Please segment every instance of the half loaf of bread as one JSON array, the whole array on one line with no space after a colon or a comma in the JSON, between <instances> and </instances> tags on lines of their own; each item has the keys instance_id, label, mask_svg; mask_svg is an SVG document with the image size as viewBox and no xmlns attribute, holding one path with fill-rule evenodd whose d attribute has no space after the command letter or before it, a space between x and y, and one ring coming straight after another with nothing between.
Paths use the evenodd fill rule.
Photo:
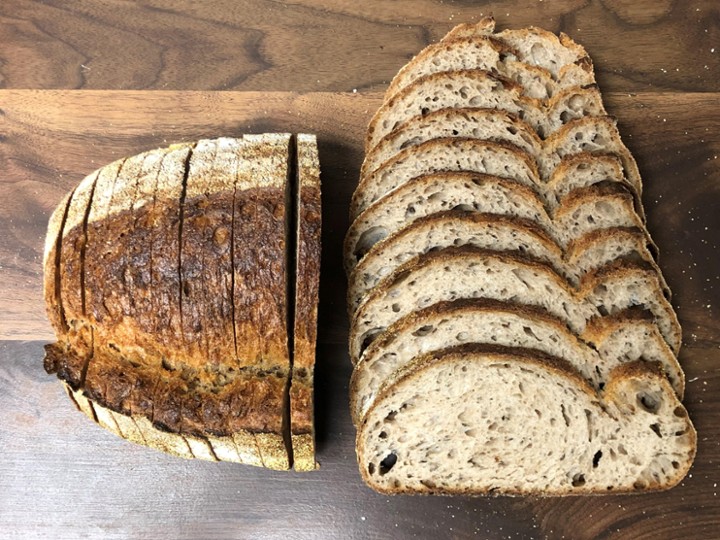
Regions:
<instances>
[{"instance_id":1,"label":"half loaf of bread","mask_svg":"<svg viewBox=\"0 0 720 540\"><path fill-rule=\"evenodd\" d=\"M45 299L58 342L46 346L45 369L61 378L74 404L99 424L126 439L184 457L236 462L279 469L315 469L312 411L312 392L320 244L320 186L316 144L313 135L270 134L208 140L150 151L115 162L86 177L51 216L45 251Z\"/></svg>"}]
</instances>

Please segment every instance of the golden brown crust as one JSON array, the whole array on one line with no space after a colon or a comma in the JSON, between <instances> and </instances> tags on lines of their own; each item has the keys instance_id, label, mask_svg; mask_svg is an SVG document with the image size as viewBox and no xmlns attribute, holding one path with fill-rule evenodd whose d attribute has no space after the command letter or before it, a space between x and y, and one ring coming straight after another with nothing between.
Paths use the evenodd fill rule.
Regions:
<instances>
[{"instance_id":1,"label":"golden brown crust","mask_svg":"<svg viewBox=\"0 0 720 540\"><path fill-rule=\"evenodd\" d=\"M62 289L68 307L69 331L58 331L58 343L46 346L45 368L67 383L72 398L81 409L104 427L129 440L184 457L238 461L280 469L290 466L283 435L283 415L289 368L285 299L286 245L285 186L287 182L288 135L209 141L147 152L102 168L76 190L75 195L53 218L55 240L49 239L45 276L55 284L53 246L66 245L59 258ZM58 295L48 286L50 305Z\"/></svg>"}]
</instances>

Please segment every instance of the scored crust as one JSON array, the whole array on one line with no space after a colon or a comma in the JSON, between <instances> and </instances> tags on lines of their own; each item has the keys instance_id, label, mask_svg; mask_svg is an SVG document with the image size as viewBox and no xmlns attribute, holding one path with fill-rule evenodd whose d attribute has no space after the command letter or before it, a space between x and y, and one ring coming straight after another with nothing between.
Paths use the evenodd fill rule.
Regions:
<instances>
[{"instance_id":1,"label":"scored crust","mask_svg":"<svg viewBox=\"0 0 720 540\"><path fill-rule=\"evenodd\" d=\"M283 416L289 364L285 307L285 194L287 182L289 134L200 141L199 146L184 144L149 152L113 163L87 178L54 214L47 241L46 268L46 295L56 314L53 246L66 245L60 256L61 282L70 332L58 332L59 343L47 346L46 370L58 373L78 407L105 428L129 440L185 457L235 461L284 470L290 465ZM259 310L251 302L264 294L269 298ZM211 261L218 266L215 273L199 272ZM233 261L229 244L233 239L237 247ZM259 265L265 269L258 278L254 271ZM251 240L259 235L265 240L260 244ZM257 265L248 263L253 256L260 261ZM263 292L263 283L273 291ZM209 390L223 388L219 395ZM261 260L272 263L266 269Z\"/></svg>"}]
</instances>

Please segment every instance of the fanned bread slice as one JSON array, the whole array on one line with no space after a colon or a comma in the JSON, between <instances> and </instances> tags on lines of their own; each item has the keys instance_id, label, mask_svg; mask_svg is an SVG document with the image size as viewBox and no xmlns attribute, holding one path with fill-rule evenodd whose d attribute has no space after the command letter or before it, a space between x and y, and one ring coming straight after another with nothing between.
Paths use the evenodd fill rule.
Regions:
<instances>
[{"instance_id":1,"label":"fanned bread slice","mask_svg":"<svg viewBox=\"0 0 720 540\"><path fill-rule=\"evenodd\" d=\"M431 44L406 65L394 78L385 94L386 101L421 77L436 73L474 69L486 70L500 75L519 84L523 94L531 98L546 99L556 92L557 84L548 70L517 60L519 54L514 49L489 36L473 36ZM573 83L590 84L595 82L592 72L585 72L585 77L574 77Z\"/></svg>"},{"instance_id":2,"label":"fanned bread slice","mask_svg":"<svg viewBox=\"0 0 720 540\"><path fill-rule=\"evenodd\" d=\"M662 373L648 364L625 364L613 372L604 392L596 392L568 363L537 351L472 344L418 357L405 368L394 373L366 415L358 432L356 446L361 474L370 487L384 493L507 494L563 495L649 491L671 488L684 477L692 463L698 438L685 410Z\"/></svg>"},{"instance_id":3,"label":"fanned bread slice","mask_svg":"<svg viewBox=\"0 0 720 540\"><path fill-rule=\"evenodd\" d=\"M356 311L351 323L350 334L350 357L355 364L369 344L392 324L409 313L442 301L450 301L462 298L485 298L538 306L561 319L576 333L582 332L587 320L595 316L597 310L589 303L576 299L573 288L548 265L518 253L488 251L470 246L461 246L431 252L411 260L401 266L377 285Z\"/></svg>"},{"instance_id":4,"label":"fanned bread slice","mask_svg":"<svg viewBox=\"0 0 720 540\"><path fill-rule=\"evenodd\" d=\"M348 279L348 303L351 316L360 304L364 296L384 278L405 262L417 256L451 246L469 245L490 250L520 252L550 265L560 273L564 272L562 252L553 239L534 221L523 218L454 210L435 213L418 219L374 245L352 271Z\"/></svg>"},{"instance_id":5,"label":"fanned bread slice","mask_svg":"<svg viewBox=\"0 0 720 540\"><path fill-rule=\"evenodd\" d=\"M674 310L663 294L662 283L654 267L642 261L628 261L620 259L585 276L580 285L579 294L596 307L602 316L613 315L632 307L641 306L652 314L659 331L675 355L679 352L682 336L681 328Z\"/></svg>"},{"instance_id":6,"label":"fanned bread slice","mask_svg":"<svg viewBox=\"0 0 720 540\"><path fill-rule=\"evenodd\" d=\"M297 225L295 287L294 348L290 394L290 422L294 469L305 471L316 469L313 417L313 390L320 269L321 241L321 199L320 166L315 135L298 134L296 139L297 157L297 176L296 217Z\"/></svg>"},{"instance_id":7,"label":"fanned bread slice","mask_svg":"<svg viewBox=\"0 0 720 540\"><path fill-rule=\"evenodd\" d=\"M633 195L620 184L613 182L606 182L575 190L569 194L555 210L553 217L556 240L565 247L575 240L594 230L618 227L631 227L644 229L644 224L635 211Z\"/></svg>"},{"instance_id":8,"label":"fanned bread slice","mask_svg":"<svg viewBox=\"0 0 720 540\"><path fill-rule=\"evenodd\" d=\"M511 47L516 51L519 59L525 63L537 66L548 71L558 80L562 81L564 72L569 67L584 63L590 64L588 70L592 75L592 65L585 49L566 34L561 32L559 36L544 29L533 27L521 29L508 29L498 33L494 33L496 23L492 17L486 17L475 23L464 23L456 26L442 38L441 42L454 41L458 39L487 36Z\"/></svg>"},{"instance_id":9,"label":"fanned bread slice","mask_svg":"<svg viewBox=\"0 0 720 540\"><path fill-rule=\"evenodd\" d=\"M518 56L514 49L487 35L477 35L448 40L443 40L429 45L419 53L409 62L403 66L393 79L385 93L385 101L419 78L439 72L456 71L471 69L477 69L490 72L495 71L505 58ZM552 81L548 73L548 81Z\"/></svg>"},{"instance_id":10,"label":"fanned bread slice","mask_svg":"<svg viewBox=\"0 0 720 540\"><path fill-rule=\"evenodd\" d=\"M550 178L562 159L567 156L581 153L598 154L613 154L620 159L627 179L637 193L642 193L642 182L636 161L622 141L614 119L608 116L585 116L569 122L549 136L543 143L544 154L542 158L538 160L541 174L544 178Z\"/></svg>"},{"instance_id":11,"label":"fanned bread slice","mask_svg":"<svg viewBox=\"0 0 720 540\"><path fill-rule=\"evenodd\" d=\"M562 158L547 181L545 188L546 198L551 209L556 207L573 191L600 183L614 182L623 185L633 196L635 209L644 222L644 216L640 196L633 186L626 178L620 158L612 154L597 154L579 153Z\"/></svg>"},{"instance_id":12,"label":"fanned bread slice","mask_svg":"<svg viewBox=\"0 0 720 540\"><path fill-rule=\"evenodd\" d=\"M344 261L346 272L350 273L359 260L378 242L423 217L437 212L454 209L499 215L507 215L532 220L547 231L552 230L552 223L545 210L542 199L531 189L513 180L469 172L440 172L420 176L409 181L372 204L354 220L346 235L344 246Z\"/></svg>"},{"instance_id":13,"label":"fanned bread slice","mask_svg":"<svg viewBox=\"0 0 720 540\"><path fill-rule=\"evenodd\" d=\"M583 341L592 345L602 358L613 358L620 364L638 360L659 363L680 400L684 396L685 376L677 358L661 335L653 313L639 305L619 311L614 314L595 318L589 321L581 337Z\"/></svg>"},{"instance_id":14,"label":"fanned bread slice","mask_svg":"<svg viewBox=\"0 0 720 540\"><path fill-rule=\"evenodd\" d=\"M463 299L452 302L442 302L409 314L392 325L368 347L354 370L350 386L350 401L353 420L357 426L370 407L383 383L398 369L405 367L417 356L464 343L481 343L535 349L561 358L573 365L595 388L599 388L612 368L618 364L611 359L606 361L569 331L564 321L551 316L545 311L536 307L482 299Z\"/></svg>"},{"instance_id":15,"label":"fanned bread slice","mask_svg":"<svg viewBox=\"0 0 720 540\"><path fill-rule=\"evenodd\" d=\"M607 114L603 104L601 95L596 84L583 87L579 86L566 88L551 98L547 103L544 110L545 114L542 122L538 124L537 130L539 135L545 139L555 132L561 129L570 122L588 116L603 116Z\"/></svg>"},{"instance_id":16,"label":"fanned bread slice","mask_svg":"<svg viewBox=\"0 0 720 540\"><path fill-rule=\"evenodd\" d=\"M366 136L365 148L366 154L384 137L403 123L416 116L421 116L440 109L462 107L492 108L509 112L528 122L535 129L545 121L541 101L524 96L519 85L509 80L482 70L464 70L458 71L436 73L422 77L403 89L383 104L371 119Z\"/></svg>"},{"instance_id":17,"label":"fanned bread slice","mask_svg":"<svg viewBox=\"0 0 720 540\"><path fill-rule=\"evenodd\" d=\"M355 191L351 203L350 214L352 221L371 204L413 178L425 174L438 172L465 171L481 173L514 180L523 185L536 189L540 182L535 160L528 154L511 144L464 138L438 138L403 150L362 180Z\"/></svg>"},{"instance_id":18,"label":"fanned bread slice","mask_svg":"<svg viewBox=\"0 0 720 540\"><path fill-rule=\"evenodd\" d=\"M510 30L490 36L483 31L463 36L446 37L439 42L427 46L397 73L385 94L386 100L419 78L433 73L471 69L494 71L519 83L529 97L544 99L553 95L556 90L572 85L587 85L595 82L592 64L587 64L584 49L567 38L564 45L555 34L539 29ZM568 73L569 66L582 66L578 69ZM533 69L537 76L528 78L527 73ZM552 55L559 51L563 52L557 58Z\"/></svg>"},{"instance_id":19,"label":"fanned bread slice","mask_svg":"<svg viewBox=\"0 0 720 540\"><path fill-rule=\"evenodd\" d=\"M657 248L644 228L630 227L613 227L605 229L596 229L572 241L565 250L565 261L570 281L575 285L579 284L583 276L604 266L617 259L636 260L644 261L653 267L657 274L666 297L670 298L671 294L660 269L657 265Z\"/></svg>"},{"instance_id":20,"label":"fanned bread slice","mask_svg":"<svg viewBox=\"0 0 720 540\"><path fill-rule=\"evenodd\" d=\"M405 149L437 138L458 137L510 143L533 156L540 156L542 152L542 142L532 127L512 114L502 110L473 108L451 108L436 111L412 118L399 126L381 140L365 158L361 170L360 178L368 176L384 163Z\"/></svg>"}]
</instances>

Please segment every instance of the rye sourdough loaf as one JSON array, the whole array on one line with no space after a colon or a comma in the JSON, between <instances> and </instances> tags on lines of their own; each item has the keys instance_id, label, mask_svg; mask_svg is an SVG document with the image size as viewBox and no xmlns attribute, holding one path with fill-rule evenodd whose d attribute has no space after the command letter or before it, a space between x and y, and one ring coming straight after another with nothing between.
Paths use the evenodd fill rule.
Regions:
<instances>
[{"instance_id":1,"label":"rye sourdough loaf","mask_svg":"<svg viewBox=\"0 0 720 540\"><path fill-rule=\"evenodd\" d=\"M298 136L297 153L290 134L271 134L207 140L151 151L112 163L87 177L57 209L50 220L45 257L45 298L58 341L46 347L45 369L59 376L75 405L102 426L126 439L184 457L237 462L283 470L291 467L306 470L314 468L312 417L312 389L319 249L319 178L315 143L312 137ZM288 343L289 325L295 321L295 344ZM302 301L288 301L288 290L295 290ZM294 304L304 307L301 313L289 312ZM293 348L297 352L298 366L293 365Z\"/></svg>"},{"instance_id":2,"label":"rye sourdough loaf","mask_svg":"<svg viewBox=\"0 0 720 540\"><path fill-rule=\"evenodd\" d=\"M588 53L568 37L533 28L496 32L492 18L454 28L440 43L430 45L398 72L368 127L360 179L350 209L351 222L344 244L344 264L348 275L349 349L354 368L350 384L350 411L357 430L356 450L361 474L370 487L384 493L501 494L573 495L667 489L680 482L695 458L696 434L681 403L685 378L677 358L682 335L658 261L658 250L646 229L639 169L603 104Z\"/></svg>"}]
</instances>

